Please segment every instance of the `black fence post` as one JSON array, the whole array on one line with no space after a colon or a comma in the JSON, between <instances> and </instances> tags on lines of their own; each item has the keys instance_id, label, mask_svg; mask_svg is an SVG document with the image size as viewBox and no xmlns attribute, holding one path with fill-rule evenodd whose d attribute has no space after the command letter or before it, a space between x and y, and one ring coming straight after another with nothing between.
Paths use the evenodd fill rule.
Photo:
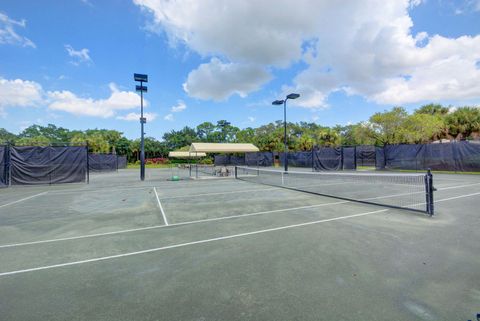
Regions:
<instances>
[{"instance_id":1,"label":"black fence post","mask_svg":"<svg viewBox=\"0 0 480 321\"><path fill-rule=\"evenodd\" d=\"M357 170L357 165L358 167L357 160L357 147L355 144L354 149L354 170ZM363 156L362 158L362 167L363 165Z\"/></svg>"},{"instance_id":2,"label":"black fence post","mask_svg":"<svg viewBox=\"0 0 480 321\"><path fill-rule=\"evenodd\" d=\"M344 170L344 147L342 146L341 145L340 150L341 154L340 167L341 170Z\"/></svg>"},{"instance_id":3,"label":"black fence post","mask_svg":"<svg viewBox=\"0 0 480 321\"><path fill-rule=\"evenodd\" d=\"M5 154L5 183L9 186L11 186L11 164L10 166L11 157L10 152L11 154L11 143L9 142L7 142Z\"/></svg>"},{"instance_id":4,"label":"black fence post","mask_svg":"<svg viewBox=\"0 0 480 321\"><path fill-rule=\"evenodd\" d=\"M86 166L87 180L87 184L89 184L89 166L90 168L89 163L89 145L87 140L86 147Z\"/></svg>"}]
</instances>

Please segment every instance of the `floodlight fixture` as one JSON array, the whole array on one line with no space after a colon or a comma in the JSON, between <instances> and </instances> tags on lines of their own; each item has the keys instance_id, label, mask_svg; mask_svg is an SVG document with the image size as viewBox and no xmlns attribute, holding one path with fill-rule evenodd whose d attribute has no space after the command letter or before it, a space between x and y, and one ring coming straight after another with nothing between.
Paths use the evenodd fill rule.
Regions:
<instances>
[{"instance_id":1,"label":"floodlight fixture","mask_svg":"<svg viewBox=\"0 0 480 321\"><path fill-rule=\"evenodd\" d=\"M296 93L292 93L288 95L285 97L288 99L296 99L300 97L300 95Z\"/></svg>"},{"instance_id":2,"label":"floodlight fixture","mask_svg":"<svg viewBox=\"0 0 480 321\"><path fill-rule=\"evenodd\" d=\"M140 86L136 85L136 91L139 92L147 92L148 90L147 86Z\"/></svg>"},{"instance_id":3,"label":"floodlight fixture","mask_svg":"<svg viewBox=\"0 0 480 321\"><path fill-rule=\"evenodd\" d=\"M148 82L148 75L144 74L140 74L134 73L134 79L135 81L144 82Z\"/></svg>"}]
</instances>

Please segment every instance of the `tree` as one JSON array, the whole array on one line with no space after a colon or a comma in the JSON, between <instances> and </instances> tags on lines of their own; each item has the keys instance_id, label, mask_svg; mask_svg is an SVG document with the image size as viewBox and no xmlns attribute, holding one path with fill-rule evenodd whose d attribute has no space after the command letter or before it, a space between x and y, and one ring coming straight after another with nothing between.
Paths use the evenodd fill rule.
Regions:
<instances>
[{"instance_id":1,"label":"tree","mask_svg":"<svg viewBox=\"0 0 480 321\"><path fill-rule=\"evenodd\" d=\"M197 135L200 140L204 142L213 142L213 133L215 132L216 126L210 122L204 122L196 127Z\"/></svg>"},{"instance_id":2,"label":"tree","mask_svg":"<svg viewBox=\"0 0 480 321\"><path fill-rule=\"evenodd\" d=\"M184 146L189 145L193 142L199 140L197 136L197 132L192 128L185 126L182 130L178 131L172 130L171 132L163 134L163 138L168 149L169 150L175 150Z\"/></svg>"},{"instance_id":3,"label":"tree","mask_svg":"<svg viewBox=\"0 0 480 321\"><path fill-rule=\"evenodd\" d=\"M441 135L444 129L445 125L443 118L438 114L428 114L416 113L407 117L404 123L402 130L402 137L405 137L403 142L408 143L413 143L417 144L422 143L428 143L437 138Z\"/></svg>"},{"instance_id":4,"label":"tree","mask_svg":"<svg viewBox=\"0 0 480 321\"><path fill-rule=\"evenodd\" d=\"M400 143L404 142L402 135L402 130L401 130L408 115L407 111L402 107L395 107L390 111L385 111L382 113L376 113L370 117L368 125L370 135L375 139L377 143L383 145Z\"/></svg>"},{"instance_id":5,"label":"tree","mask_svg":"<svg viewBox=\"0 0 480 321\"><path fill-rule=\"evenodd\" d=\"M89 152L96 153L109 153L110 149L110 145L109 144L103 136L97 133L91 134L92 135L88 135L81 133L83 134L78 134L73 137L71 141L71 143L76 144L83 144L88 143L89 148Z\"/></svg>"},{"instance_id":6,"label":"tree","mask_svg":"<svg viewBox=\"0 0 480 321\"><path fill-rule=\"evenodd\" d=\"M47 126L36 125L32 125L23 130L19 135L20 138L24 137L27 138L31 138L35 137L42 136L48 139L52 143L69 142L73 136L71 131L62 127L58 127L52 124L48 124Z\"/></svg>"},{"instance_id":7,"label":"tree","mask_svg":"<svg viewBox=\"0 0 480 321\"><path fill-rule=\"evenodd\" d=\"M473 132L480 132L480 109L475 107L462 107L457 109L452 113L448 114L446 118L446 122L449 134L453 136L457 139L466 138L470 137Z\"/></svg>"},{"instance_id":8,"label":"tree","mask_svg":"<svg viewBox=\"0 0 480 321\"><path fill-rule=\"evenodd\" d=\"M431 104L424 105L414 111L415 114L425 114L442 116L447 114L449 111L449 107L445 107L439 104L435 104L431 103Z\"/></svg>"},{"instance_id":9,"label":"tree","mask_svg":"<svg viewBox=\"0 0 480 321\"><path fill-rule=\"evenodd\" d=\"M16 140L17 136L14 134L10 132L3 128L0 128L0 142L13 142Z\"/></svg>"},{"instance_id":10,"label":"tree","mask_svg":"<svg viewBox=\"0 0 480 321\"><path fill-rule=\"evenodd\" d=\"M235 142L238 143L254 143L255 141L255 131L253 128L249 127L242 130L240 130L236 133Z\"/></svg>"},{"instance_id":11,"label":"tree","mask_svg":"<svg viewBox=\"0 0 480 321\"><path fill-rule=\"evenodd\" d=\"M50 140L47 137L43 136L36 136L34 137L24 137L20 138L15 141L15 145L20 146L47 146L50 144Z\"/></svg>"}]
</instances>

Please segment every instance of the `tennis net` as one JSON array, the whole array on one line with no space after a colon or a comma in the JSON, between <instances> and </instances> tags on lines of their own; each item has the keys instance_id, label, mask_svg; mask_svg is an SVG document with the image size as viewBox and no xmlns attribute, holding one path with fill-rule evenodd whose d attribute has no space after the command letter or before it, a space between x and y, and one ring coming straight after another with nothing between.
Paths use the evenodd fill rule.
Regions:
<instances>
[{"instance_id":1,"label":"tennis net","mask_svg":"<svg viewBox=\"0 0 480 321\"><path fill-rule=\"evenodd\" d=\"M433 215L433 180L431 172L419 174L395 173L372 173L320 172L284 171L237 166L235 166L235 177L240 180L273 186L351 201L397 208L419 211Z\"/></svg>"}]
</instances>

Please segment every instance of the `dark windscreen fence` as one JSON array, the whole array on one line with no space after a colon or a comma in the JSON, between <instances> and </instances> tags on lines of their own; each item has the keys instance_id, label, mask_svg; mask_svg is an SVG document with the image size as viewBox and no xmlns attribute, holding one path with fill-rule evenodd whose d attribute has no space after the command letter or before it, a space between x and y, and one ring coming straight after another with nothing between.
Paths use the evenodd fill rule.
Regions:
<instances>
[{"instance_id":1,"label":"dark windscreen fence","mask_svg":"<svg viewBox=\"0 0 480 321\"><path fill-rule=\"evenodd\" d=\"M335 170L339 170L343 169L343 165L342 148L340 147L335 148L331 147L321 147L313 149L313 169L316 171Z\"/></svg>"},{"instance_id":2,"label":"dark windscreen fence","mask_svg":"<svg viewBox=\"0 0 480 321\"><path fill-rule=\"evenodd\" d=\"M8 146L4 145L0 145L0 187L4 187L8 186L8 154L9 156L8 150Z\"/></svg>"},{"instance_id":3,"label":"dark windscreen fence","mask_svg":"<svg viewBox=\"0 0 480 321\"><path fill-rule=\"evenodd\" d=\"M480 142L474 143L463 142L461 143L453 144L456 148L454 149L457 162L455 162L456 170L459 171L467 171L471 172L480 171Z\"/></svg>"},{"instance_id":4,"label":"dark windscreen fence","mask_svg":"<svg viewBox=\"0 0 480 321\"><path fill-rule=\"evenodd\" d=\"M82 146L56 147L50 146L46 147L30 146L28 147L11 147L10 150L11 185L18 185L54 184L84 182L86 181L87 157L87 152L86 148Z\"/></svg>"},{"instance_id":5,"label":"dark windscreen fence","mask_svg":"<svg viewBox=\"0 0 480 321\"><path fill-rule=\"evenodd\" d=\"M126 169L127 167L127 157L125 156L117 156L118 169Z\"/></svg>"},{"instance_id":6,"label":"dark windscreen fence","mask_svg":"<svg viewBox=\"0 0 480 321\"><path fill-rule=\"evenodd\" d=\"M290 152L287 154L288 164L289 166L294 167L306 167L311 168L312 166L312 152L310 151L303 151L301 152ZM280 158L283 159L283 156Z\"/></svg>"},{"instance_id":7,"label":"dark windscreen fence","mask_svg":"<svg viewBox=\"0 0 480 321\"><path fill-rule=\"evenodd\" d=\"M272 152L252 152L250 153L246 153L245 156L245 165L250 166L259 166L266 167L273 166L274 159L273 154Z\"/></svg>"},{"instance_id":8,"label":"dark windscreen fence","mask_svg":"<svg viewBox=\"0 0 480 321\"><path fill-rule=\"evenodd\" d=\"M117 159L117 155L115 154L89 154L88 156L89 158L88 162L89 160L88 167L89 165L89 170L93 172L107 172L116 171L117 169L118 164Z\"/></svg>"},{"instance_id":9,"label":"dark windscreen fence","mask_svg":"<svg viewBox=\"0 0 480 321\"><path fill-rule=\"evenodd\" d=\"M376 165L376 150L375 146L371 145L359 145L361 146L356 146L356 158L357 166L363 166L372 167Z\"/></svg>"},{"instance_id":10,"label":"dark windscreen fence","mask_svg":"<svg viewBox=\"0 0 480 321\"><path fill-rule=\"evenodd\" d=\"M385 155L384 148L380 147L375 147L375 152L376 156L375 161L375 166L377 170L381 170L385 169Z\"/></svg>"},{"instance_id":11,"label":"dark windscreen fence","mask_svg":"<svg viewBox=\"0 0 480 321\"><path fill-rule=\"evenodd\" d=\"M464 141L460 142L428 144L417 144L387 145L382 148L377 148L376 152L377 160L377 169L408 170L418 170L423 171L429 169L443 171L475 172L480 171L480 143Z\"/></svg>"},{"instance_id":12,"label":"dark windscreen fence","mask_svg":"<svg viewBox=\"0 0 480 321\"><path fill-rule=\"evenodd\" d=\"M355 170L357 167L356 151L356 147L343 147L343 169L348 170Z\"/></svg>"},{"instance_id":13,"label":"dark windscreen fence","mask_svg":"<svg viewBox=\"0 0 480 321\"><path fill-rule=\"evenodd\" d=\"M232 165L232 166L237 165L245 165L246 157L245 155L232 155L226 154L228 155L223 155L219 154L221 155L215 155L214 158L214 162L215 166L219 166Z\"/></svg>"},{"instance_id":14,"label":"dark windscreen fence","mask_svg":"<svg viewBox=\"0 0 480 321\"><path fill-rule=\"evenodd\" d=\"M424 169L424 163L423 165L424 157L425 145L420 145L407 144L403 145L390 145L384 146L385 158L385 164L387 169L396 169L417 170Z\"/></svg>"}]
</instances>

